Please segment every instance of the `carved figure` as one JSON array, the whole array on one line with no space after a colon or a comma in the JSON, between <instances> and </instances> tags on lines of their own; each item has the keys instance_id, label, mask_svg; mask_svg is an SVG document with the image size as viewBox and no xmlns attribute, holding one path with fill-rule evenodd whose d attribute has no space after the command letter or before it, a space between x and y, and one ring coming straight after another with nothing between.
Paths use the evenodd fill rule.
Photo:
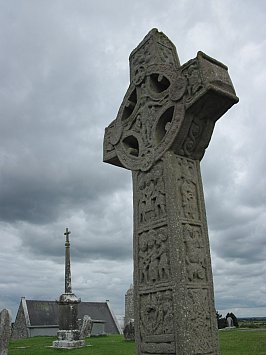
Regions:
<instances>
[{"instance_id":1,"label":"carved figure","mask_svg":"<svg viewBox=\"0 0 266 355\"><path fill-rule=\"evenodd\" d=\"M144 179L142 175L140 175L139 180L139 187L141 192L139 196L138 208L139 222L140 224L155 220L162 218L166 215L166 210L165 189L164 182L162 176L161 177L162 171L159 169L155 171L148 174Z\"/></svg>"},{"instance_id":2,"label":"carved figure","mask_svg":"<svg viewBox=\"0 0 266 355\"><path fill-rule=\"evenodd\" d=\"M179 160L183 177L188 180L191 181L193 181L194 177L194 169L193 162L190 161L186 159L183 159L179 158Z\"/></svg>"},{"instance_id":3,"label":"carved figure","mask_svg":"<svg viewBox=\"0 0 266 355\"><path fill-rule=\"evenodd\" d=\"M156 188L155 193L155 214L157 218L159 218L166 215L166 203L164 189L164 184L162 178L160 178L155 187Z\"/></svg>"},{"instance_id":4,"label":"carved figure","mask_svg":"<svg viewBox=\"0 0 266 355\"><path fill-rule=\"evenodd\" d=\"M164 333L172 333L173 331L173 320L172 301L172 297L170 291L166 291L164 295L163 309L164 313L164 320L163 325Z\"/></svg>"},{"instance_id":5,"label":"carved figure","mask_svg":"<svg viewBox=\"0 0 266 355\"><path fill-rule=\"evenodd\" d=\"M140 243L139 260L140 279L140 283L144 283L142 282L148 283L149 280L148 275L149 264L147 255L148 245L147 240L143 238Z\"/></svg>"},{"instance_id":6,"label":"carved figure","mask_svg":"<svg viewBox=\"0 0 266 355\"><path fill-rule=\"evenodd\" d=\"M139 266L140 283L154 283L158 281L164 281L168 280L170 276L169 253L169 247L167 241L167 235L161 230L156 231L151 229L149 232L144 234L140 236Z\"/></svg>"},{"instance_id":7,"label":"carved figure","mask_svg":"<svg viewBox=\"0 0 266 355\"><path fill-rule=\"evenodd\" d=\"M168 291L161 291L154 293L142 296L141 302L142 310L141 314L142 314L141 322L142 326L142 335L148 335L173 334L173 316L172 299L172 295L171 291L167 290Z\"/></svg>"},{"instance_id":8,"label":"carved figure","mask_svg":"<svg viewBox=\"0 0 266 355\"><path fill-rule=\"evenodd\" d=\"M203 246L201 243L201 237L200 233L196 228L186 224L184 227L184 240L186 247L186 257L185 257L187 268L187 276L189 281L202 280L206 278L206 261L203 252Z\"/></svg>"},{"instance_id":9,"label":"carved figure","mask_svg":"<svg viewBox=\"0 0 266 355\"><path fill-rule=\"evenodd\" d=\"M190 65L185 73L185 77L186 76L188 80L188 84L187 89L189 97L193 97L197 91L201 89L202 88L202 84L197 64L194 61L194 63Z\"/></svg>"},{"instance_id":10,"label":"carved figure","mask_svg":"<svg viewBox=\"0 0 266 355\"><path fill-rule=\"evenodd\" d=\"M145 207L145 216L147 220L151 220L154 216L154 181L152 180L150 180L146 182L145 195L146 204Z\"/></svg>"},{"instance_id":11,"label":"carved figure","mask_svg":"<svg viewBox=\"0 0 266 355\"><path fill-rule=\"evenodd\" d=\"M192 182L188 181L190 180L183 179L183 182L181 186L182 206L185 218L190 219L196 219L197 216L196 213L197 208L196 203L195 188Z\"/></svg>"},{"instance_id":12,"label":"carved figure","mask_svg":"<svg viewBox=\"0 0 266 355\"><path fill-rule=\"evenodd\" d=\"M155 239L154 231L151 231L149 235L148 243L149 255L148 253L149 265L149 281L154 282L158 280L158 266L159 262L158 258L157 251L158 246Z\"/></svg>"}]
</instances>

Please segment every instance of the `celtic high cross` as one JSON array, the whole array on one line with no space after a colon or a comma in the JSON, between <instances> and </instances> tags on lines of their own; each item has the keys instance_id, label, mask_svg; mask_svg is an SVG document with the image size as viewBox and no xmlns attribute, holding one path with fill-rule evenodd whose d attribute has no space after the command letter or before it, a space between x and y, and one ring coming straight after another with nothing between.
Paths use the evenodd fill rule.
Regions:
<instances>
[{"instance_id":1,"label":"celtic high cross","mask_svg":"<svg viewBox=\"0 0 266 355\"><path fill-rule=\"evenodd\" d=\"M218 355L217 324L214 303L212 274L208 235L203 192L200 171L200 162L209 143L216 121L234 104L238 102L232 83L225 65L201 52L193 59L181 66L174 45L164 34L153 28L130 56L130 84L116 118L106 129L104 141L104 161L131 170L133 177L134 231L134 299L137 354L173 354L184 355L201 354Z\"/></svg>"}]
</instances>

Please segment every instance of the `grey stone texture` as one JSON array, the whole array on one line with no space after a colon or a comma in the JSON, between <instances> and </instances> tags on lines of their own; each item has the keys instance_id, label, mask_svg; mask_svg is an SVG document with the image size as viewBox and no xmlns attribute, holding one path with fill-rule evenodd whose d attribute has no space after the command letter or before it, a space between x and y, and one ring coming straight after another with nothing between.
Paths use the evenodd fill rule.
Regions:
<instances>
[{"instance_id":1,"label":"grey stone texture","mask_svg":"<svg viewBox=\"0 0 266 355\"><path fill-rule=\"evenodd\" d=\"M71 233L66 227L66 232L63 234L66 236L65 249L65 293L61 295L58 301L57 301L59 309L59 329L57 334L58 340L53 342L53 348L76 348L80 347L85 346L85 341L80 339L80 333L78 321L78 306L82 299L76 297L76 295L72 292L71 279L70 256L70 247L69 234Z\"/></svg>"},{"instance_id":2,"label":"grey stone texture","mask_svg":"<svg viewBox=\"0 0 266 355\"><path fill-rule=\"evenodd\" d=\"M88 315L84 315L80 331L80 339L84 339L91 336L92 326L93 326L93 322L90 316Z\"/></svg>"},{"instance_id":3,"label":"grey stone texture","mask_svg":"<svg viewBox=\"0 0 266 355\"><path fill-rule=\"evenodd\" d=\"M134 341L135 339L135 332L134 319L130 319L125 325L123 333L124 335L125 340L130 341Z\"/></svg>"},{"instance_id":4,"label":"grey stone texture","mask_svg":"<svg viewBox=\"0 0 266 355\"><path fill-rule=\"evenodd\" d=\"M20 304L12 330L12 339L20 339L29 337L29 330L27 326L28 324L29 319L27 309L25 297L22 297Z\"/></svg>"},{"instance_id":5,"label":"grey stone texture","mask_svg":"<svg viewBox=\"0 0 266 355\"><path fill-rule=\"evenodd\" d=\"M8 350L9 342L11 335L11 316L8 310L7 309L3 309L0 313L0 355L6 355L8 354Z\"/></svg>"},{"instance_id":6,"label":"grey stone texture","mask_svg":"<svg viewBox=\"0 0 266 355\"><path fill-rule=\"evenodd\" d=\"M215 123L228 109L238 101L226 66L201 52L194 58L181 66L174 45L164 34L153 28L130 56L130 84L116 118L106 129L104 143L104 161L131 170L133 178L134 231L134 313L137 354L219 355L217 324L214 302L212 274L206 215L200 169L200 162L210 141Z\"/></svg>"},{"instance_id":7,"label":"grey stone texture","mask_svg":"<svg viewBox=\"0 0 266 355\"><path fill-rule=\"evenodd\" d=\"M134 292L133 285L131 285L129 289L127 291L125 295L125 312L124 325L125 325L132 319L134 319Z\"/></svg>"},{"instance_id":8,"label":"grey stone texture","mask_svg":"<svg viewBox=\"0 0 266 355\"><path fill-rule=\"evenodd\" d=\"M66 230L64 234L66 236L65 249L65 294L69 294L72 293L71 279L71 275L70 256L70 245L69 236L71 233L68 229L67 227Z\"/></svg>"}]
</instances>

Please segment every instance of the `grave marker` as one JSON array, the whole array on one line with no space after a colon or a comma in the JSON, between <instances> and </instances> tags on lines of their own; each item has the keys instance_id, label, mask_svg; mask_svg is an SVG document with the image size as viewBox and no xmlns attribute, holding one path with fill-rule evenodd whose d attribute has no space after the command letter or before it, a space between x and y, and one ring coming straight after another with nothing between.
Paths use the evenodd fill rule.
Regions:
<instances>
[{"instance_id":1,"label":"grave marker","mask_svg":"<svg viewBox=\"0 0 266 355\"><path fill-rule=\"evenodd\" d=\"M6 355L8 354L8 350L9 342L11 335L11 317L9 312L7 309L3 309L0 313L0 355Z\"/></svg>"}]
</instances>

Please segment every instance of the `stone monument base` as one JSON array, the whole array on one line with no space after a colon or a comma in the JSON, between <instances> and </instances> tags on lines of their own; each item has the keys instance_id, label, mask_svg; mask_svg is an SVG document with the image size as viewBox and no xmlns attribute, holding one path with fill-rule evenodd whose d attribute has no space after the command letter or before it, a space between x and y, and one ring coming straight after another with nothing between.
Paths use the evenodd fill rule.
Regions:
<instances>
[{"instance_id":1,"label":"stone monument base","mask_svg":"<svg viewBox=\"0 0 266 355\"><path fill-rule=\"evenodd\" d=\"M77 329L73 330L59 330L57 334L58 336L58 340L54 341L53 342L53 348L63 348L68 349L84 347L85 345L85 340L81 340L80 337L80 331Z\"/></svg>"},{"instance_id":2,"label":"stone monument base","mask_svg":"<svg viewBox=\"0 0 266 355\"><path fill-rule=\"evenodd\" d=\"M73 341L65 340L56 340L58 341L53 341L53 348L63 348L67 349L76 348L80 348L85 346L85 341L83 340L71 340Z\"/></svg>"}]
</instances>

